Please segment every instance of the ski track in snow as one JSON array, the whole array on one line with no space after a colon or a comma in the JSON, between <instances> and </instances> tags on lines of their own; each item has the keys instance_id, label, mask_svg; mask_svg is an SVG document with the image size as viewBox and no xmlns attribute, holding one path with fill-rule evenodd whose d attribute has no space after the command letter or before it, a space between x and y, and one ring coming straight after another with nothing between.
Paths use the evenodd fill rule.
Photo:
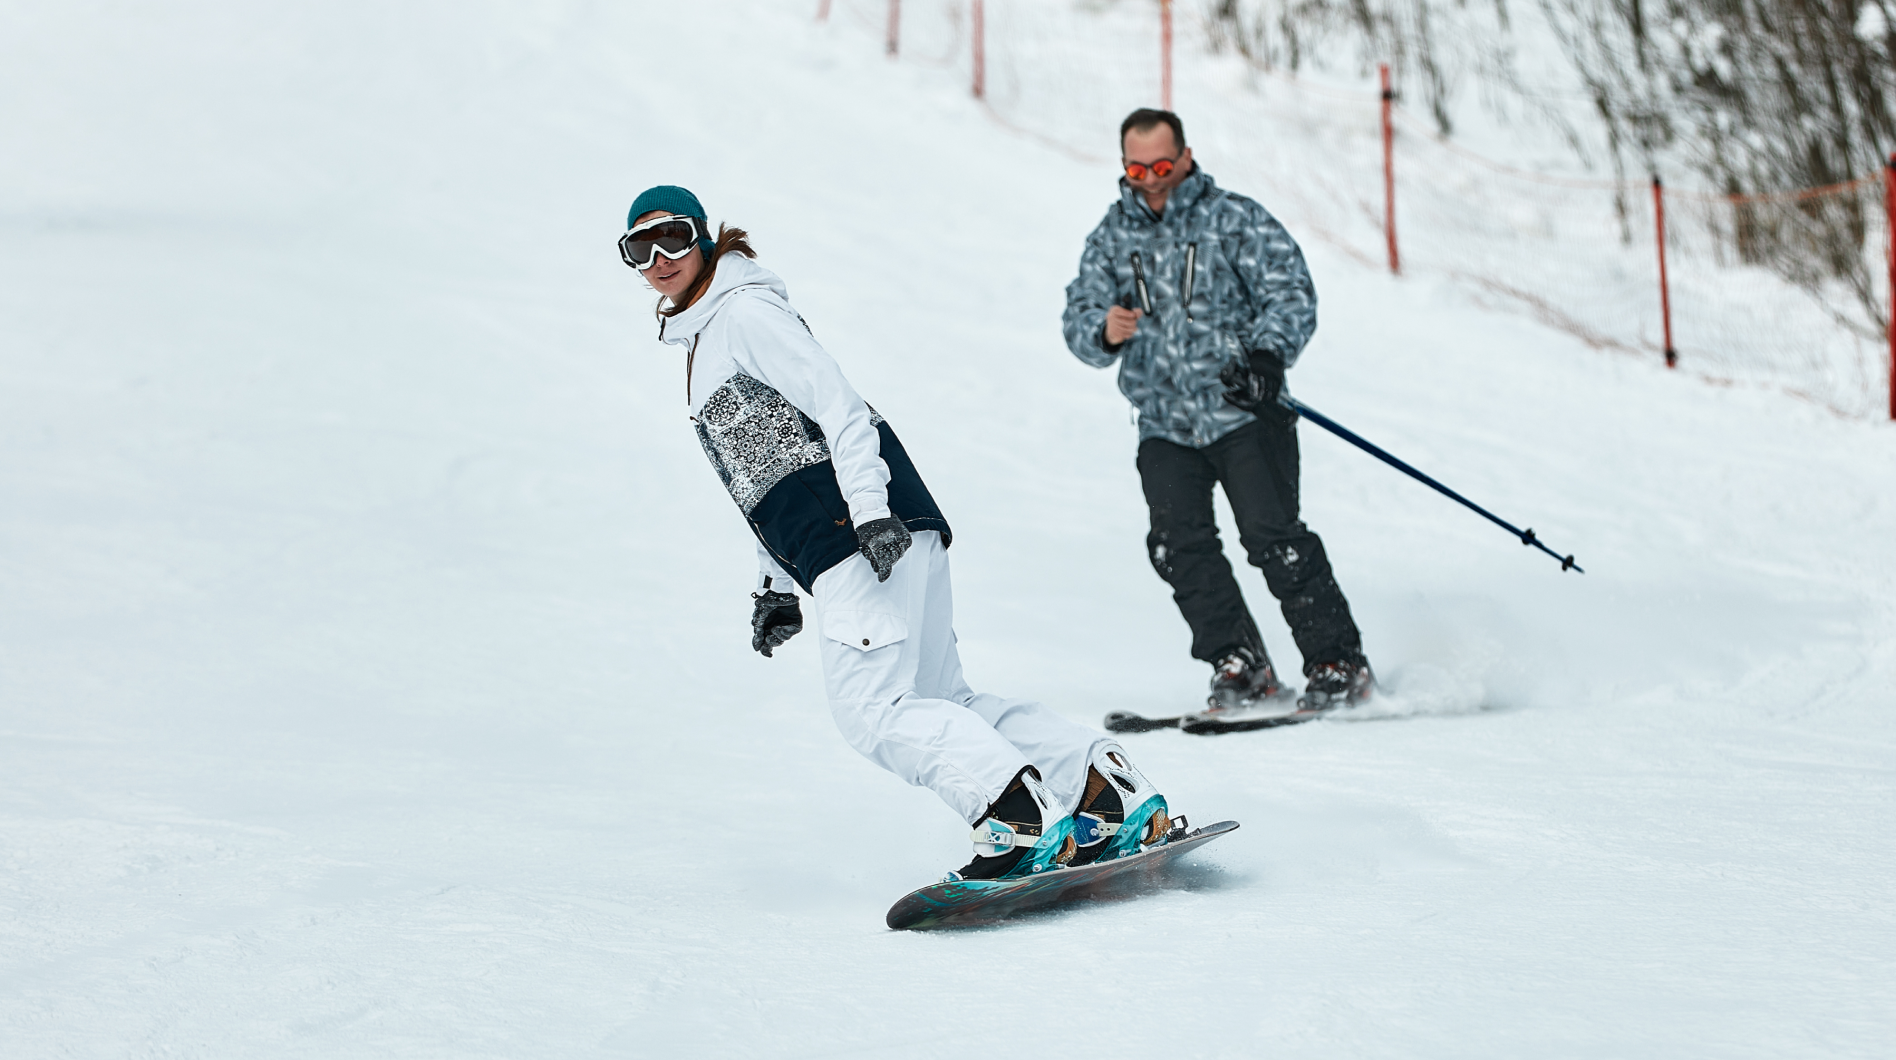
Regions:
<instances>
[{"instance_id":1,"label":"ski track in snow","mask_svg":"<svg viewBox=\"0 0 1896 1060\"><path fill-rule=\"evenodd\" d=\"M0 614L0 1054L10 1057L950 1056L1074 1047L1102 1056L1871 1056L1896 1039L1892 966L1896 433L1753 389L1713 389L1480 306L1445 283L1391 280L1308 238L1323 324L1291 382L1299 397L1580 558L1581 578L1317 430L1303 430L1305 519L1323 536L1387 689L1348 717L1213 740L1164 732L1126 738L1139 763L1194 820L1243 822L1156 895L1081 905L977 932L886 933L883 910L968 855L960 822L856 757L833 732L806 640L765 661L747 649L752 547L687 428L681 366L652 340L650 297L612 253L626 201L652 182L688 184L719 218L743 225L860 390L896 424L954 525L962 649L975 686L1039 697L1078 718L1190 709L1206 676L1145 557L1133 433L1109 375L1080 366L1059 343L1060 294L1114 178L988 122L949 70L887 61L857 28L813 25L801 3L249 6L199 0L155 11L103 3L14 6L0 74ZM1299 661L1254 571L1242 577L1283 670ZM1270 204L1274 192L1200 152L1214 176ZM1181 100L1220 81L1210 60L1181 67Z\"/></svg>"}]
</instances>

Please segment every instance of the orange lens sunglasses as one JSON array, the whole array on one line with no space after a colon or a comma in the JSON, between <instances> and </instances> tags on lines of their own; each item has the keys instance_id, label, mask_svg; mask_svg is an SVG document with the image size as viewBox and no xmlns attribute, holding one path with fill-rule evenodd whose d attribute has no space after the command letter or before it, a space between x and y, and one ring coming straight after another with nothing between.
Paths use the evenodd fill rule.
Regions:
<instances>
[{"instance_id":1,"label":"orange lens sunglasses","mask_svg":"<svg viewBox=\"0 0 1896 1060\"><path fill-rule=\"evenodd\" d=\"M1163 159L1150 163L1124 162L1125 173L1131 179L1136 181L1146 179L1149 171L1151 175L1161 179L1169 176L1175 169L1177 159Z\"/></svg>"}]
</instances>

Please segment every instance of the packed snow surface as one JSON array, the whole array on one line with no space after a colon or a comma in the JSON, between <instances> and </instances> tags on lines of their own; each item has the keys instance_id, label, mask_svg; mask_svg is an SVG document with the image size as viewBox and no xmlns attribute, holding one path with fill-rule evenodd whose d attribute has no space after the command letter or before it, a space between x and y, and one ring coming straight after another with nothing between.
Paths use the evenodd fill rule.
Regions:
<instances>
[{"instance_id":1,"label":"packed snow surface","mask_svg":"<svg viewBox=\"0 0 1896 1060\"><path fill-rule=\"evenodd\" d=\"M1291 383L1299 397L1580 558L1581 577L1311 426L1303 427L1305 518L1325 539L1387 693L1352 716L1256 735L1127 737L1134 758L1194 820L1243 822L1159 892L957 933L888 933L887 905L967 858L966 828L935 800L862 762L834 733L807 638L764 660L747 646L754 549L688 429L681 357L654 341L651 295L613 252L630 197L654 182L694 187L717 219L743 225L860 390L895 423L954 526L961 649L976 687L1041 698L1074 718L1189 710L1208 676L1143 551L1144 518L1124 401L1059 341L1061 293L1116 174L996 124L946 66L884 59L873 34L795 2L9 4L0 47L0 857L0 1055L35 1057L974 1056L1873 1056L1895 1041L1896 431L1757 387L1713 387L1481 305L1443 280L1397 278L1309 238L1323 321ZM1297 218L1285 177L1324 182L1324 153L1263 173L1205 140L1198 159L1217 179ZM1236 82L1212 60L1181 64L1179 105L1210 114ZM1299 662L1258 575L1242 577L1283 669ZM1261 131L1292 158L1301 132Z\"/></svg>"}]
</instances>

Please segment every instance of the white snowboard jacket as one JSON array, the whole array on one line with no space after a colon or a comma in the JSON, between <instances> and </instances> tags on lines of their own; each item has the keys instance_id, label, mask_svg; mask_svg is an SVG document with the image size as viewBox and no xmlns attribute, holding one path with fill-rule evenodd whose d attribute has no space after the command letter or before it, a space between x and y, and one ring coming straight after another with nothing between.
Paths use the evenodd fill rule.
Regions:
<instances>
[{"instance_id":1,"label":"white snowboard jacket","mask_svg":"<svg viewBox=\"0 0 1896 1060\"><path fill-rule=\"evenodd\" d=\"M726 254L718 260L713 281L696 303L675 317L661 319L660 340L687 348L687 404L702 447L758 539L760 588L786 592L793 581L809 591L817 576L858 550L854 526L896 514L914 531L935 529L948 541L950 530L888 424L861 398L788 301L787 288L778 276L742 255Z\"/></svg>"}]
</instances>

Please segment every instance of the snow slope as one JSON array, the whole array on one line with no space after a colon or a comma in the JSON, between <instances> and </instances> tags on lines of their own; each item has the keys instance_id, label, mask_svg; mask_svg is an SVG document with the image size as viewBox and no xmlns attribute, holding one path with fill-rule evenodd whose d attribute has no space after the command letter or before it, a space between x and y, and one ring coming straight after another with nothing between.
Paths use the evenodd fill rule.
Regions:
<instances>
[{"instance_id":1,"label":"snow slope","mask_svg":"<svg viewBox=\"0 0 1896 1060\"><path fill-rule=\"evenodd\" d=\"M887 904L967 856L960 822L849 752L831 728L808 642L762 660L747 647L752 547L687 429L681 364L652 340L651 297L612 252L629 196L657 181L693 186L717 218L747 226L814 329L901 433L955 526L961 648L976 686L1040 697L1076 717L1189 707L1205 678L1163 586L1145 566L1133 434L1110 377L1075 363L1057 337L1061 290L1114 176L994 125L944 68L884 61L870 36L790 2L170 4L7 4L0 56L0 732L0 1052L9 1057L961 1056L997 1048L1129 1056L1875 1056L1892 1040L1896 608L1896 433L1757 390L1712 388L1476 305L1444 282L1395 280L1309 239L1324 321L1292 383L1300 397L1580 557L1578 577L1315 429L1303 430L1306 518L1325 538L1389 693L1359 718L1214 741L1161 733L1128 740L1140 763L1193 818L1243 821L1168 892L967 933L889 934ZM1297 658L1254 572L1244 582L1287 669ZM1203 150L1207 170L1270 204L1275 188ZM1216 109L1219 80L1185 66L1180 105Z\"/></svg>"}]
</instances>

